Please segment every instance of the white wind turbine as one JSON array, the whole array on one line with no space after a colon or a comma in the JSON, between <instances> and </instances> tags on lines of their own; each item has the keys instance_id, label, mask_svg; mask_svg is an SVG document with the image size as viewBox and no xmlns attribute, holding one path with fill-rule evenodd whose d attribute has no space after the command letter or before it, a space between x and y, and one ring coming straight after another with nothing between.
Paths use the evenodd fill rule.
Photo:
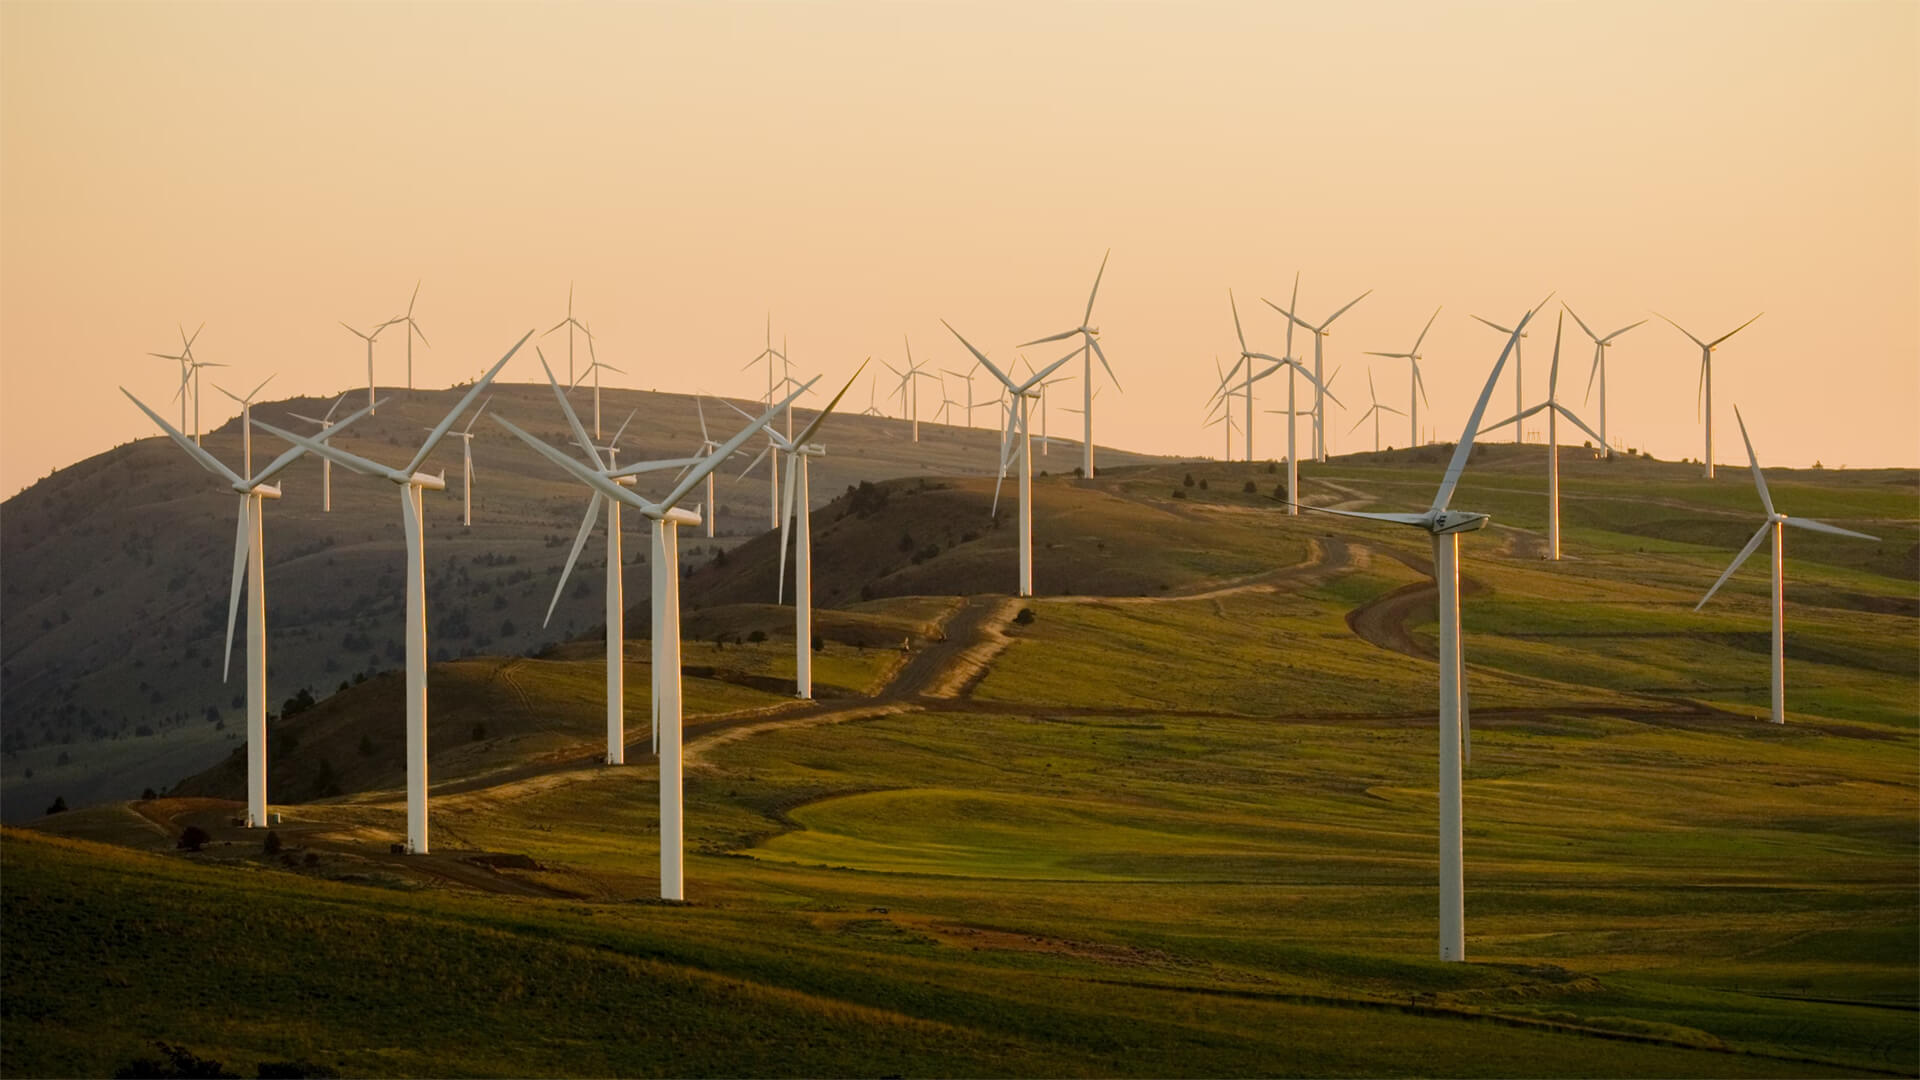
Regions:
<instances>
[{"instance_id":1,"label":"white wind turbine","mask_svg":"<svg viewBox=\"0 0 1920 1080\"><path fill-rule=\"evenodd\" d=\"M374 342L382 330L403 320L399 317L376 324L370 332L364 332L342 321L339 324L366 342L366 358L368 385L368 398L370 410L376 411L373 354Z\"/></svg>"},{"instance_id":2,"label":"white wind turbine","mask_svg":"<svg viewBox=\"0 0 1920 1080\"><path fill-rule=\"evenodd\" d=\"M1563 416L1595 439L1603 450L1607 449L1605 439L1557 400L1557 377L1563 319L1556 322L1556 335L1549 380L1549 391L1546 400L1503 421L1481 428L1480 435L1511 422L1517 425L1529 416L1545 411L1547 415L1548 435L1547 443L1549 512L1548 519L1548 559L1557 561L1561 558L1557 424L1559 416Z\"/></svg>"},{"instance_id":3,"label":"white wind turbine","mask_svg":"<svg viewBox=\"0 0 1920 1080\"><path fill-rule=\"evenodd\" d=\"M707 473L704 483L703 521L705 538L715 538L715 518L717 514L717 506L714 493L714 470ZM701 431L701 442L698 449L698 455L703 458L718 449L720 444L712 440L704 415L703 401L696 395L696 405Z\"/></svg>"},{"instance_id":4,"label":"white wind turbine","mask_svg":"<svg viewBox=\"0 0 1920 1080\"><path fill-rule=\"evenodd\" d=\"M1771 538L1771 722L1784 724L1784 569L1783 526L1788 525L1839 536L1878 541L1878 537L1841 528L1808 518L1790 517L1775 509L1741 416L1736 406L1736 416L1748 454L1756 489L1767 515L1766 520L1693 610L1699 611L1721 586L1754 552L1763 540Z\"/></svg>"},{"instance_id":5,"label":"white wind turbine","mask_svg":"<svg viewBox=\"0 0 1920 1080\"><path fill-rule=\"evenodd\" d=\"M495 414L495 421L611 502L634 508L651 520L652 618L652 649L654 737L659 759L661 891L663 899L684 900L684 841L681 672L680 661L678 527L699 522L701 516L676 505L718 465L769 424L802 391L796 391L786 401L771 407L683 475L666 497L654 503L621 486L618 479L647 471L657 463L643 463L612 471L587 466ZM576 440L598 465L600 457L568 407ZM611 699L609 705L610 735L618 714Z\"/></svg>"},{"instance_id":6,"label":"white wind turbine","mask_svg":"<svg viewBox=\"0 0 1920 1080\"><path fill-rule=\"evenodd\" d=\"M863 416L884 418L885 414L876 405L877 374L869 376L869 406L860 414Z\"/></svg>"},{"instance_id":7,"label":"white wind turbine","mask_svg":"<svg viewBox=\"0 0 1920 1080\"><path fill-rule=\"evenodd\" d=\"M1411 368L1410 403L1410 440L1408 444L1410 448L1420 445L1418 413L1420 401L1427 396L1418 364L1423 357L1420 351L1422 342L1442 308L1436 307L1411 349L1406 353L1367 352L1365 355L1408 360Z\"/></svg>"},{"instance_id":8,"label":"white wind turbine","mask_svg":"<svg viewBox=\"0 0 1920 1080\"><path fill-rule=\"evenodd\" d=\"M1316 461L1324 462L1327 457L1325 423L1325 385L1331 380L1323 378L1323 344L1333 322L1372 292L1371 288L1335 311L1317 326L1298 317L1292 309L1282 308L1263 298L1264 302L1287 317L1293 323L1313 333L1315 346L1313 371L1316 393L1312 408L1314 425L1314 456ZM1297 309L1297 299L1293 305Z\"/></svg>"},{"instance_id":9,"label":"white wind turbine","mask_svg":"<svg viewBox=\"0 0 1920 1080\"><path fill-rule=\"evenodd\" d=\"M974 375L978 369L978 365L974 364L968 371L964 372L949 368L940 369L945 373L963 381L965 385L967 394L964 406L966 419L964 426L969 428L973 427L972 417L974 413ZM945 392L943 383L943 397Z\"/></svg>"},{"instance_id":10,"label":"white wind turbine","mask_svg":"<svg viewBox=\"0 0 1920 1080\"><path fill-rule=\"evenodd\" d=\"M568 330L568 387L572 386L576 383L575 370L575 331L578 330L586 336L591 346L593 336L585 324L576 318L573 313L573 302L574 284L570 281L566 317L541 335L544 337L563 328Z\"/></svg>"},{"instance_id":11,"label":"white wind turbine","mask_svg":"<svg viewBox=\"0 0 1920 1080\"><path fill-rule=\"evenodd\" d=\"M282 497L279 488L267 483L306 451L297 446L285 452L249 479L237 474L122 388L122 392L203 468L228 482L239 498L226 642L223 652L223 683L228 677L243 571L248 602L246 637L247 651L246 726L247 734L247 827L259 828L268 825L266 789L266 645L262 519L265 499ZM371 409L361 409L322 431L322 436L334 435L368 414Z\"/></svg>"},{"instance_id":12,"label":"white wind turbine","mask_svg":"<svg viewBox=\"0 0 1920 1080\"><path fill-rule=\"evenodd\" d=\"M276 376L270 375L243 397L235 394L214 383L217 391L242 406L241 423L243 449L243 463L242 474L251 475L251 420L250 409L255 396Z\"/></svg>"},{"instance_id":13,"label":"white wind turbine","mask_svg":"<svg viewBox=\"0 0 1920 1080\"><path fill-rule=\"evenodd\" d=\"M204 321L191 336L186 333L182 323L178 327L182 342L181 352L177 354L167 354L156 352L148 352L149 356L178 362L180 366L180 383L181 391L175 395L181 402L180 430L184 432L188 429L187 414L187 401L183 394L190 376L190 366L192 362L192 345L204 328ZM197 420L196 413L195 441L198 445Z\"/></svg>"},{"instance_id":14,"label":"white wind turbine","mask_svg":"<svg viewBox=\"0 0 1920 1080\"><path fill-rule=\"evenodd\" d=\"M797 438L790 439L769 427L766 434L771 444L787 454L786 501L781 520L780 557L776 589L776 604L783 601L788 529L791 522L794 530L796 678L796 698L812 700L812 614L811 533L809 493L809 459L826 453L825 446L814 441L822 424L870 361L870 356Z\"/></svg>"},{"instance_id":15,"label":"white wind turbine","mask_svg":"<svg viewBox=\"0 0 1920 1080\"><path fill-rule=\"evenodd\" d=\"M438 477L418 471L467 407L482 394L493 379L533 333L531 329L477 381L436 426L407 465L396 469L336 448L327 442L288 432L255 420L259 428L362 475L387 479L398 487L406 544L406 725L407 819L405 851L412 854L428 854L427 753L427 650L423 490L445 491L444 471Z\"/></svg>"},{"instance_id":16,"label":"white wind turbine","mask_svg":"<svg viewBox=\"0 0 1920 1080\"><path fill-rule=\"evenodd\" d=\"M1287 349L1284 357L1271 363L1263 372L1251 372L1251 360L1244 384L1250 395L1252 382L1277 372L1283 366L1287 368L1288 405L1284 412L1287 417L1286 457L1287 465L1287 512L1289 516L1298 516L1298 480L1297 421L1299 416L1307 415L1310 419L1319 415L1315 408L1301 410L1297 404L1296 375L1304 377L1315 390L1318 405L1322 396L1344 407L1344 403L1330 392L1330 379L1323 383L1316 372L1310 372L1292 353L1292 329L1298 321L1289 314L1287 328ZM1297 306L1298 274L1288 308L1284 309L1263 298L1263 302L1284 314ZM1234 378L1234 372L1229 370L1228 379Z\"/></svg>"},{"instance_id":17,"label":"white wind turbine","mask_svg":"<svg viewBox=\"0 0 1920 1080\"><path fill-rule=\"evenodd\" d=\"M394 324L403 323L407 326L406 338L407 344L406 366L407 374L407 388L410 393L413 389L412 358L412 343L416 334L424 345L431 346L412 314L421 284L418 280L404 315L393 321Z\"/></svg>"},{"instance_id":18,"label":"white wind turbine","mask_svg":"<svg viewBox=\"0 0 1920 1080\"><path fill-rule=\"evenodd\" d=\"M600 371L604 370L618 374L625 374L624 370L597 360L597 355L594 351L591 337L589 337L590 355L590 362L587 368L580 371L578 378L571 382L566 389L568 393L577 388L580 382L586 379L589 374L593 376L594 421L593 434L596 439L603 437L602 420Z\"/></svg>"},{"instance_id":19,"label":"white wind turbine","mask_svg":"<svg viewBox=\"0 0 1920 1080\"><path fill-rule=\"evenodd\" d=\"M1217 354L1214 358L1216 370L1216 387L1209 401L1202 429L1224 424L1223 431L1225 438L1223 461L1232 462L1233 435L1236 425L1233 414L1235 392L1228 390L1229 374L1222 368Z\"/></svg>"},{"instance_id":20,"label":"white wind turbine","mask_svg":"<svg viewBox=\"0 0 1920 1080\"><path fill-rule=\"evenodd\" d=\"M907 366L905 372L883 361L884 365L901 380L896 392L911 423L911 442L919 442L919 431L917 379L938 378L922 364L916 364L911 356L910 340L903 334Z\"/></svg>"},{"instance_id":21,"label":"white wind turbine","mask_svg":"<svg viewBox=\"0 0 1920 1080\"><path fill-rule=\"evenodd\" d=\"M996 514L1001 481L1004 480L1010 460L1017 457L1019 502L1017 542L1019 555L1018 596L1025 597L1033 596L1031 535L1032 531L1030 400L1037 396L1036 388L1047 376L1083 351L1077 349L1035 373L1023 382L1017 383L995 366L956 330L943 320L943 324L1009 392L1010 400L1003 437L999 475L996 485L992 513Z\"/></svg>"},{"instance_id":22,"label":"white wind turbine","mask_svg":"<svg viewBox=\"0 0 1920 1080\"><path fill-rule=\"evenodd\" d=\"M1721 344L1758 319L1764 312L1756 315L1731 331L1710 342L1703 341L1665 315L1654 312L1681 332L1701 348L1701 367L1696 409L1700 409L1700 399L1704 396L1705 447L1703 457L1705 479L1714 479L1714 470L1712 434L1711 361L1714 350Z\"/></svg>"},{"instance_id":23,"label":"white wind turbine","mask_svg":"<svg viewBox=\"0 0 1920 1080\"><path fill-rule=\"evenodd\" d=\"M1464 961L1464 887L1462 853L1462 757L1470 753L1460 621L1459 534L1486 527L1488 515L1448 509L1455 489L1471 454L1475 435L1507 357L1516 350L1520 336L1538 307L1521 318L1494 366L1456 447L1446 472L1429 509L1419 514L1359 512L1316 507L1320 512L1409 526L1429 532L1433 545L1433 569L1437 588L1439 640L1439 950L1442 961Z\"/></svg>"},{"instance_id":24,"label":"white wind turbine","mask_svg":"<svg viewBox=\"0 0 1920 1080\"><path fill-rule=\"evenodd\" d=\"M1370 408L1363 413L1350 432L1357 431L1370 417L1373 421L1375 441L1374 452L1378 453L1381 448L1380 419L1383 414L1404 415L1401 411L1381 404L1378 400L1370 368L1369 370L1369 392L1371 401Z\"/></svg>"},{"instance_id":25,"label":"white wind turbine","mask_svg":"<svg viewBox=\"0 0 1920 1080\"><path fill-rule=\"evenodd\" d=\"M1091 316L1098 290L1110 253L1109 249L1102 261L1090 294L1081 324L1073 329L1024 343L1018 347L1023 348L1038 344L1066 340L1077 335L1082 338L1081 346L1073 355L1084 355L1082 415L1084 419L1083 460L1082 467L1084 478L1091 479L1095 474L1095 459L1092 404L1094 393L1091 361L1097 355L1109 378L1118 389L1122 389L1099 343L1099 329L1090 325Z\"/></svg>"},{"instance_id":26,"label":"white wind turbine","mask_svg":"<svg viewBox=\"0 0 1920 1080\"><path fill-rule=\"evenodd\" d=\"M1525 408L1523 397L1523 379L1524 369L1523 344L1527 335L1523 332L1519 337L1520 344L1516 346L1514 354L1514 376L1516 413ZM1505 335L1512 335L1514 330L1474 314L1473 318ZM1519 444L1524 441L1524 431L1520 426L1516 426L1514 443Z\"/></svg>"},{"instance_id":27,"label":"white wind turbine","mask_svg":"<svg viewBox=\"0 0 1920 1080\"><path fill-rule=\"evenodd\" d=\"M315 425L323 434L332 422L332 417L348 395L344 393L337 398L322 418L315 418L296 413L290 414L293 418ZM331 512L331 459L321 458L323 477L323 512Z\"/></svg>"},{"instance_id":28,"label":"white wind turbine","mask_svg":"<svg viewBox=\"0 0 1920 1080\"><path fill-rule=\"evenodd\" d=\"M784 352L771 346L770 311L767 318L765 348L740 369L747 370L764 360L767 365L768 385L763 402L770 405L774 398L776 379L774 368L776 360L784 364L786 360ZM778 453L771 455L768 467L770 492L769 513L770 528L777 527L780 508Z\"/></svg>"},{"instance_id":29,"label":"white wind turbine","mask_svg":"<svg viewBox=\"0 0 1920 1080\"><path fill-rule=\"evenodd\" d=\"M462 442L463 470L463 525L470 528L472 520L472 491L473 473L471 443L474 434L472 430L474 424L490 403L492 397L488 397L475 411L461 430L448 432L448 437L459 438Z\"/></svg>"},{"instance_id":30,"label":"white wind turbine","mask_svg":"<svg viewBox=\"0 0 1920 1080\"><path fill-rule=\"evenodd\" d=\"M1602 336L1594 334L1570 307L1563 302L1563 308L1575 318L1577 324L1594 342L1594 358L1587 388L1587 398L1591 399L1596 375L1600 391L1599 414L1599 430L1601 443L1606 444L1605 453L1611 459L1613 452L1606 439L1607 429L1606 351L1616 338L1647 321L1642 319Z\"/></svg>"},{"instance_id":31,"label":"white wind turbine","mask_svg":"<svg viewBox=\"0 0 1920 1080\"><path fill-rule=\"evenodd\" d=\"M1253 438L1253 426L1254 404L1253 383L1278 371L1287 361L1262 353L1251 351L1247 344L1237 310L1237 303L1230 288L1229 300L1240 351L1238 358L1221 383L1222 387L1244 369L1248 376L1238 387L1238 392L1245 395L1245 421L1242 426L1245 443L1245 461L1254 461ZM1270 366L1258 374L1254 373L1254 360L1266 361ZM1292 325L1290 321L1288 328L1288 352L1291 356L1291 333ZM1293 452L1289 446L1289 456Z\"/></svg>"}]
</instances>

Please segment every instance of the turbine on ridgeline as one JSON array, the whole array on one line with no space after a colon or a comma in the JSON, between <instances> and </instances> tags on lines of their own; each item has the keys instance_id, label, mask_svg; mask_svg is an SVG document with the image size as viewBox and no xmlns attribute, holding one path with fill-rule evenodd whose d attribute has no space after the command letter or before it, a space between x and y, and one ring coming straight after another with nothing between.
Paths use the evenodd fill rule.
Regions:
<instances>
[{"instance_id":1,"label":"turbine on ridgeline","mask_svg":"<svg viewBox=\"0 0 1920 1080\"><path fill-rule=\"evenodd\" d=\"M1371 293L1370 289L1338 309L1317 325L1310 323L1296 315L1297 300L1292 308L1282 308L1268 300L1264 301L1296 325L1311 332L1314 337L1315 352L1313 370L1315 386L1315 399L1312 407L1314 434L1314 459L1324 464L1327 456L1325 422L1325 387L1331 380L1323 376L1323 345L1333 322Z\"/></svg>"},{"instance_id":2,"label":"turbine on ridgeline","mask_svg":"<svg viewBox=\"0 0 1920 1080\"><path fill-rule=\"evenodd\" d=\"M1592 396L1596 375L1598 380L1600 395L1598 419L1601 443L1606 443L1607 430L1606 351L1617 338L1647 321L1642 319L1603 336L1596 335L1564 301L1562 307L1574 318L1581 329L1594 341L1594 357L1586 393L1588 400ZM1610 459L1613 453L1609 443L1604 451Z\"/></svg>"},{"instance_id":3,"label":"turbine on ridgeline","mask_svg":"<svg viewBox=\"0 0 1920 1080\"><path fill-rule=\"evenodd\" d=\"M1714 470L1712 434L1711 362L1713 353L1718 346L1757 320L1764 312L1757 314L1731 331L1709 342L1703 341L1663 314L1654 313L1682 332L1701 349L1701 363L1699 383L1697 390L1696 408L1701 411L1704 398L1704 428L1705 442L1703 458L1705 479L1714 479Z\"/></svg>"},{"instance_id":4,"label":"turbine on ridgeline","mask_svg":"<svg viewBox=\"0 0 1920 1080\"><path fill-rule=\"evenodd\" d=\"M1421 345L1441 309L1437 306L1435 311L1423 328L1411 349L1406 353L1367 352L1366 355L1409 360L1411 369L1410 402L1410 439L1408 444L1410 448L1419 445L1418 411L1421 400L1427 397L1418 362L1423 358L1420 351Z\"/></svg>"},{"instance_id":5,"label":"turbine on ridgeline","mask_svg":"<svg viewBox=\"0 0 1920 1080\"><path fill-rule=\"evenodd\" d=\"M1561 558L1557 424L1559 416L1563 416L1595 439L1604 450L1606 446L1605 439L1557 400L1557 374L1560 354L1562 319L1556 323L1556 334L1549 381L1549 391L1546 400L1507 419L1480 429L1479 435L1510 423L1518 425L1527 417L1544 411L1547 415L1548 433L1547 449L1548 471L1548 559L1557 561Z\"/></svg>"},{"instance_id":6,"label":"turbine on ridgeline","mask_svg":"<svg viewBox=\"0 0 1920 1080\"><path fill-rule=\"evenodd\" d=\"M1116 389L1122 389L1099 342L1099 329L1089 325L1098 290L1110 253L1110 249L1103 257L1080 325L1072 329L1023 343L1018 347L1023 348L1039 344L1065 340L1079 335L1082 345L1065 359L1081 354L1085 359L1083 374L1083 406L1081 410L1084 420L1083 459L1083 478L1090 479L1095 476L1095 457L1092 406L1094 391L1091 363L1096 355ZM1049 366L1049 371L1060 365Z\"/></svg>"}]
</instances>

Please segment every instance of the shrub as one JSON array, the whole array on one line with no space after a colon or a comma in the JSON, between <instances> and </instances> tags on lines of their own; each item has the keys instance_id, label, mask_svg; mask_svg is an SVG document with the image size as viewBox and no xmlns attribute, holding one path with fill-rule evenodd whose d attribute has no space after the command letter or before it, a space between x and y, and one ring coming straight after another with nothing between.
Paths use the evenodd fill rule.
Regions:
<instances>
[{"instance_id":1,"label":"shrub","mask_svg":"<svg viewBox=\"0 0 1920 1080\"><path fill-rule=\"evenodd\" d=\"M473 726L471 734L472 741L477 742L485 740L487 736L487 730L485 724L476 722Z\"/></svg>"},{"instance_id":2,"label":"shrub","mask_svg":"<svg viewBox=\"0 0 1920 1080\"><path fill-rule=\"evenodd\" d=\"M823 637L817 633L812 636L811 643L811 649L815 652L819 652L824 650L825 644Z\"/></svg>"},{"instance_id":3,"label":"shrub","mask_svg":"<svg viewBox=\"0 0 1920 1080\"><path fill-rule=\"evenodd\" d=\"M1187 496L1185 490L1181 488L1175 488L1172 492L1172 498L1179 499L1185 499Z\"/></svg>"},{"instance_id":4,"label":"shrub","mask_svg":"<svg viewBox=\"0 0 1920 1080\"><path fill-rule=\"evenodd\" d=\"M1271 460L1266 463L1266 473L1270 475L1277 473L1277 463Z\"/></svg>"},{"instance_id":5,"label":"shrub","mask_svg":"<svg viewBox=\"0 0 1920 1080\"><path fill-rule=\"evenodd\" d=\"M763 643L766 639L766 635L764 631L756 629L749 633L748 640L751 643Z\"/></svg>"},{"instance_id":6,"label":"shrub","mask_svg":"<svg viewBox=\"0 0 1920 1080\"><path fill-rule=\"evenodd\" d=\"M1208 481L1203 478L1198 481L1198 486L1200 490L1208 490Z\"/></svg>"},{"instance_id":7,"label":"shrub","mask_svg":"<svg viewBox=\"0 0 1920 1080\"><path fill-rule=\"evenodd\" d=\"M177 848L193 852L199 852L212 838L206 830L196 825L190 825L183 831L176 844Z\"/></svg>"},{"instance_id":8,"label":"shrub","mask_svg":"<svg viewBox=\"0 0 1920 1080\"><path fill-rule=\"evenodd\" d=\"M1035 620L1035 615L1031 608L1023 608L1016 615L1014 622L1023 626L1032 624Z\"/></svg>"},{"instance_id":9,"label":"shrub","mask_svg":"<svg viewBox=\"0 0 1920 1080\"><path fill-rule=\"evenodd\" d=\"M68 806L63 796L57 796L51 805L47 808L46 813L48 815L58 814L68 810Z\"/></svg>"},{"instance_id":10,"label":"shrub","mask_svg":"<svg viewBox=\"0 0 1920 1080\"><path fill-rule=\"evenodd\" d=\"M363 734L358 746L358 752L364 757L372 757L376 751L376 747L369 735Z\"/></svg>"},{"instance_id":11,"label":"shrub","mask_svg":"<svg viewBox=\"0 0 1920 1080\"><path fill-rule=\"evenodd\" d=\"M1288 493L1284 482L1276 484L1274 489L1273 496L1276 500L1284 502L1288 501Z\"/></svg>"},{"instance_id":12,"label":"shrub","mask_svg":"<svg viewBox=\"0 0 1920 1080\"><path fill-rule=\"evenodd\" d=\"M151 786L143 790L141 797L142 801L152 801L158 797L156 791Z\"/></svg>"},{"instance_id":13,"label":"shrub","mask_svg":"<svg viewBox=\"0 0 1920 1080\"><path fill-rule=\"evenodd\" d=\"M270 856L279 854L283 847L283 842L276 830L269 830L263 841L263 854Z\"/></svg>"},{"instance_id":14,"label":"shrub","mask_svg":"<svg viewBox=\"0 0 1920 1080\"><path fill-rule=\"evenodd\" d=\"M1195 486L1195 480L1192 474L1190 472L1185 474L1184 478L1182 483L1184 487L1190 488Z\"/></svg>"},{"instance_id":15,"label":"shrub","mask_svg":"<svg viewBox=\"0 0 1920 1080\"><path fill-rule=\"evenodd\" d=\"M316 1063L300 1060L293 1061L261 1062L257 1067L257 1077L261 1080L328 1080L339 1077L339 1073L331 1067Z\"/></svg>"},{"instance_id":16,"label":"shrub","mask_svg":"<svg viewBox=\"0 0 1920 1080\"><path fill-rule=\"evenodd\" d=\"M1251 479L1247 479L1243 485L1243 493L1248 494L1253 494L1257 493L1257 484Z\"/></svg>"},{"instance_id":17,"label":"shrub","mask_svg":"<svg viewBox=\"0 0 1920 1080\"><path fill-rule=\"evenodd\" d=\"M183 1047L156 1041L161 1058L138 1058L123 1066L114 1073L116 1080L128 1080L132 1078L161 1078L167 1080L174 1078L209 1078L213 1080L238 1080L238 1074L228 1071L221 1062L196 1056Z\"/></svg>"}]
</instances>

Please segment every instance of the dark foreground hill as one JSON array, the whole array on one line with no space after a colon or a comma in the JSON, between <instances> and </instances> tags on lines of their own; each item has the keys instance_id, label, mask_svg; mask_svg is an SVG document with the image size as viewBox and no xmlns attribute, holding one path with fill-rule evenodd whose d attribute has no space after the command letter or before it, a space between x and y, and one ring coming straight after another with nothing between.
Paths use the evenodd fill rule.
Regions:
<instances>
[{"instance_id":1,"label":"dark foreground hill","mask_svg":"<svg viewBox=\"0 0 1920 1080\"><path fill-rule=\"evenodd\" d=\"M58 471L0 505L0 641L5 703L2 812L10 820L37 813L57 794L75 805L163 786L226 755L236 740L243 701L243 647L235 644L232 679L220 681L236 500L158 433ZM459 441L444 442L425 468L448 473L449 491L427 495L428 623L431 656L441 662L478 654L524 654L598 626L604 543L591 540L548 628L541 623L587 498L553 466L484 418L476 425L474 525L461 526ZM284 498L268 505L265 521L270 701L274 710L305 687L322 697L343 683L401 665L404 548L393 486L335 469L332 514L321 513L321 464L308 458L282 474ZM921 442L911 442L902 421L846 415L833 418L813 474L821 500L851 484L909 475L941 477L988 471L997 460L998 432L923 423ZM634 409L620 460L686 455L700 440L694 397L608 389L602 399L608 435ZM393 394L393 401L338 440L344 448L381 462L403 463L461 390ZM743 480L744 457L721 471L716 490L718 538L684 537L681 558L692 566L767 529L770 515L765 466ZM548 387L523 383L496 386L490 408L557 444L572 446ZM625 573L629 602L646 611L645 533L629 514ZM255 418L302 432L290 413L322 414L328 401L293 399L256 405ZM241 458L236 417L204 438L208 450L233 465ZM716 433L734 430L739 415L709 399L705 417ZM261 465L283 447L261 434L253 450ZM1104 449L1101 459L1118 465L1146 458ZM582 390L574 399L590 420L590 399Z\"/></svg>"}]
</instances>

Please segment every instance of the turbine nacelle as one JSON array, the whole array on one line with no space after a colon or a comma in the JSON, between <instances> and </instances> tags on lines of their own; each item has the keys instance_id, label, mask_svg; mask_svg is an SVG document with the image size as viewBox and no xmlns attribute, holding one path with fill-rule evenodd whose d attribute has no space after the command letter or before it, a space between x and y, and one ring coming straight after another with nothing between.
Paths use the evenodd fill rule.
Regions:
<instances>
[{"instance_id":1,"label":"turbine nacelle","mask_svg":"<svg viewBox=\"0 0 1920 1080\"><path fill-rule=\"evenodd\" d=\"M1490 518L1487 514L1462 511L1445 510L1433 513L1429 529L1435 535L1476 531L1484 528L1489 524Z\"/></svg>"}]
</instances>

